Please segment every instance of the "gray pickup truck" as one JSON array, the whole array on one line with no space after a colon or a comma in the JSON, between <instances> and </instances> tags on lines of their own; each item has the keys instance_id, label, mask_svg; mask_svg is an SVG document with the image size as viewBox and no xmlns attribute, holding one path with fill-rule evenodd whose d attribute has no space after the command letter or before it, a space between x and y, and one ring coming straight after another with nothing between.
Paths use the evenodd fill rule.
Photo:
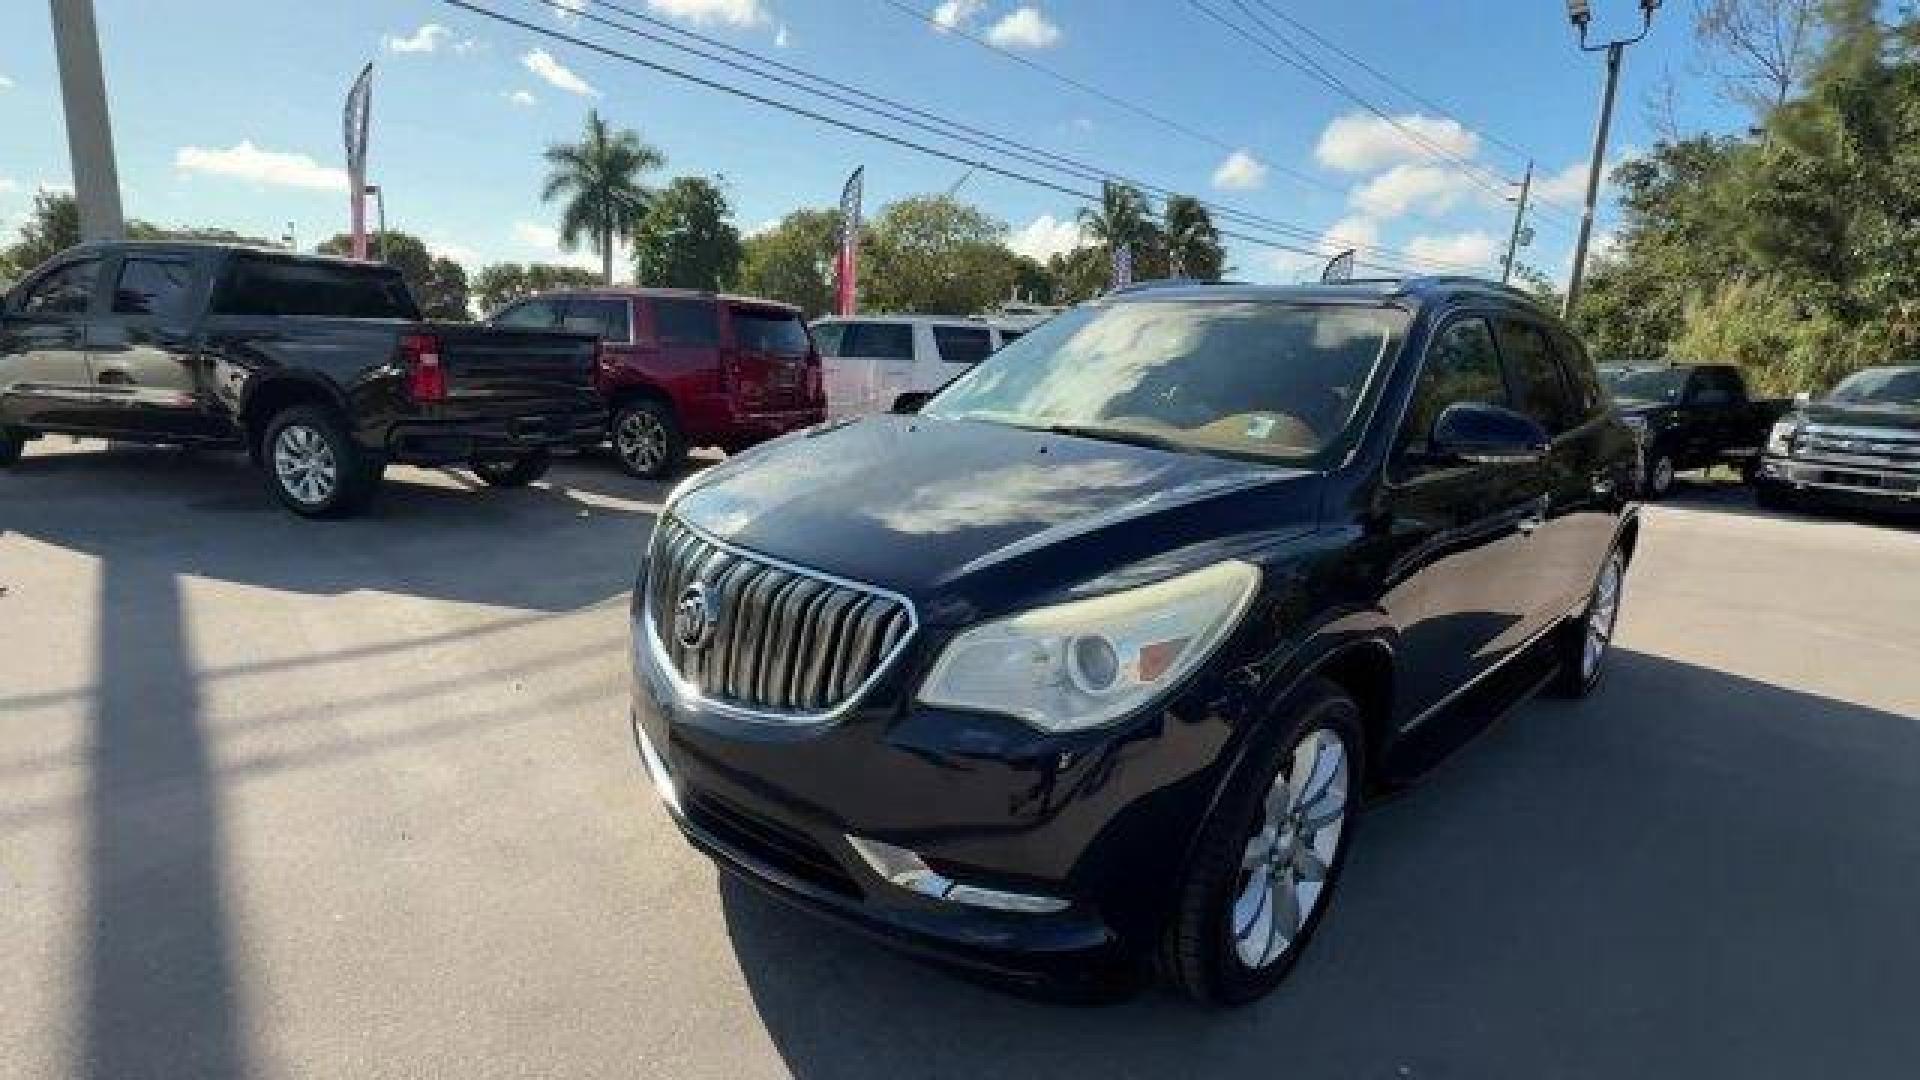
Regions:
<instances>
[{"instance_id":1,"label":"gray pickup truck","mask_svg":"<svg viewBox=\"0 0 1920 1080\"><path fill-rule=\"evenodd\" d=\"M593 335L424 321L398 270L386 265L224 244L166 242L83 245L62 253L26 277L0 304L0 468L17 462L25 442L50 432L169 444L240 444L262 466L273 494L292 511L307 517L344 516L361 509L376 490L388 463L468 465L491 486L524 486L546 473L551 448L590 446L605 436L605 409L591 382L599 344Z\"/></svg>"}]
</instances>

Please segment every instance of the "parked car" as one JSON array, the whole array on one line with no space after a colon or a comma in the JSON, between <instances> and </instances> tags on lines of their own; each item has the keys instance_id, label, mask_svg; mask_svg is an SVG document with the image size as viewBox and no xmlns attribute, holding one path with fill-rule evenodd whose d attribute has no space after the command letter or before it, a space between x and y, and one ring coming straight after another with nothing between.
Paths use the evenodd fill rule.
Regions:
<instances>
[{"instance_id":1,"label":"parked car","mask_svg":"<svg viewBox=\"0 0 1920 1080\"><path fill-rule=\"evenodd\" d=\"M776 436L822 422L826 417L820 362L800 309L773 301L684 290L626 288L544 294L509 305L493 316L492 325L525 328L560 327L599 335L601 343L595 381L612 410L608 436L624 469L637 476L658 481L678 471L691 447L715 446L731 454Z\"/></svg>"},{"instance_id":2,"label":"parked car","mask_svg":"<svg viewBox=\"0 0 1920 1080\"><path fill-rule=\"evenodd\" d=\"M828 409L835 419L881 411L911 409L1002 346L1002 330L981 320L918 316L864 316L850 319L830 318L815 321L813 331L823 357Z\"/></svg>"},{"instance_id":3,"label":"parked car","mask_svg":"<svg viewBox=\"0 0 1920 1080\"><path fill-rule=\"evenodd\" d=\"M1642 496L1656 500L1670 494L1677 472L1726 464L1737 468L1747 478L1757 464L1767 432L1789 405L1785 400L1752 400L1739 367L1727 364L1675 364L1651 366L1602 366L1598 376L1627 421L1641 435L1643 446Z\"/></svg>"},{"instance_id":4,"label":"parked car","mask_svg":"<svg viewBox=\"0 0 1920 1080\"><path fill-rule=\"evenodd\" d=\"M604 429L605 413L591 382L595 346L589 335L521 331L458 323L424 322L398 270L386 265L224 244L171 242L94 244L71 249L38 268L8 294L0 311L0 465L18 459L24 442L50 432L159 443L244 445L284 506L306 517L352 514L373 495L388 462L470 465L488 485L523 486L546 473L550 448L593 443Z\"/></svg>"},{"instance_id":5,"label":"parked car","mask_svg":"<svg viewBox=\"0 0 1920 1080\"><path fill-rule=\"evenodd\" d=\"M1755 480L1761 504L1782 509L1830 507L1870 510L1920 511L1920 367L1873 367L1852 374L1821 399L1804 402L1774 425L1767 439L1766 456Z\"/></svg>"},{"instance_id":6,"label":"parked car","mask_svg":"<svg viewBox=\"0 0 1920 1080\"><path fill-rule=\"evenodd\" d=\"M1581 696L1600 680L1639 528L1628 494L1636 442L1599 391L1589 359L1563 325L1516 291L1455 278L1294 288L1206 286L1121 293L1062 314L957 379L915 415L868 415L712 468L689 481L662 510L633 595L632 723L641 762L685 836L724 866L804 906L918 953L996 976L1080 989L1127 981L1151 959L1174 986L1209 1003L1244 1003L1274 988L1315 930L1343 866L1361 799L1414 777L1472 712L1448 707L1516 660L1559 662L1554 687Z\"/></svg>"}]
</instances>

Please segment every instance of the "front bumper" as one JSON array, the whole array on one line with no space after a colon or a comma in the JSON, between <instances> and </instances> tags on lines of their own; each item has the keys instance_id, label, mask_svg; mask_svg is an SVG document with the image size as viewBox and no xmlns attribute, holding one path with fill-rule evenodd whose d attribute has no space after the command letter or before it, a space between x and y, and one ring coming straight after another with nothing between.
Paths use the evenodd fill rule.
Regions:
<instances>
[{"instance_id":1,"label":"front bumper","mask_svg":"<svg viewBox=\"0 0 1920 1080\"><path fill-rule=\"evenodd\" d=\"M783 899L918 956L1004 981L1046 988L1091 991L1134 984L1165 917L1190 842L1212 792L1224 725L1174 722L1168 711L1092 737L1045 737L1012 720L905 707L906 664L887 674L858 707L833 721L803 728L733 718L685 701L658 666L637 626L631 718L637 750L677 823L692 843L724 868ZM916 851L942 876L976 887L1066 900L1065 910L1043 912L995 910L924 896L885 880L853 849L851 835Z\"/></svg>"},{"instance_id":2,"label":"front bumper","mask_svg":"<svg viewBox=\"0 0 1920 1080\"><path fill-rule=\"evenodd\" d=\"M583 449L597 445L605 438L606 412L597 409L524 414L510 417L460 420L410 420L395 424L386 434L384 450L390 461L420 465L462 464L494 455L509 457L542 449L566 448Z\"/></svg>"},{"instance_id":3,"label":"front bumper","mask_svg":"<svg viewBox=\"0 0 1920 1080\"><path fill-rule=\"evenodd\" d=\"M1920 510L1920 471L1887 467L1865 462L1841 462L1767 455L1754 478L1756 483L1835 505L1870 510Z\"/></svg>"}]
</instances>

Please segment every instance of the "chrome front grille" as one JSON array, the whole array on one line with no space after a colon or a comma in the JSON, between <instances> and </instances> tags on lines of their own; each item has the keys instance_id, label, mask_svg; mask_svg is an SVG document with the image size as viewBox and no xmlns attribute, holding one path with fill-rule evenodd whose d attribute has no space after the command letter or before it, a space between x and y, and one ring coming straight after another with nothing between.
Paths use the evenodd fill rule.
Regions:
<instances>
[{"instance_id":1,"label":"chrome front grille","mask_svg":"<svg viewBox=\"0 0 1920 1080\"><path fill-rule=\"evenodd\" d=\"M780 723L825 719L852 705L903 648L916 626L910 605L902 598L878 589L796 567L714 541L673 518L665 518L655 532L647 582L647 614L657 654L673 671L685 691L727 709ZM703 591L712 626L704 641L690 646L682 636L678 609L695 584Z\"/></svg>"},{"instance_id":2,"label":"chrome front grille","mask_svg":"<svg viewBox=\"0 0 1920 1080\"><path fill-rule=\"evenodd\" d=\"M1898 429L1813 424L1802 430L1796 444L1797 455L1858 465L1900 469L1920 469L1920 433Z\"/></svg>"}]
</instances>

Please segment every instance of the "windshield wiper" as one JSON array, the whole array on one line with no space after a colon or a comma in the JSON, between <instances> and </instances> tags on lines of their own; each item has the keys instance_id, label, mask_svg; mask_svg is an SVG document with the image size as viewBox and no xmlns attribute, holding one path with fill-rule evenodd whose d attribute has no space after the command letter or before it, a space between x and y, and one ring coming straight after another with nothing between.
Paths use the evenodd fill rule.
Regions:
<instances>
[{"instance_id":1,"label":"windshield wiper","mask_svg":"<svg viewBox=\"0 0 1920 1080\"><path fill-rule=\"evenodd\" d=\"M1195 448L1183 441L1163 435L1132 429L1070 423L1040 423L1019 425L1053 434L1090 439L1178 452L1190 452Z\"/></svg>"}]
</instances>

